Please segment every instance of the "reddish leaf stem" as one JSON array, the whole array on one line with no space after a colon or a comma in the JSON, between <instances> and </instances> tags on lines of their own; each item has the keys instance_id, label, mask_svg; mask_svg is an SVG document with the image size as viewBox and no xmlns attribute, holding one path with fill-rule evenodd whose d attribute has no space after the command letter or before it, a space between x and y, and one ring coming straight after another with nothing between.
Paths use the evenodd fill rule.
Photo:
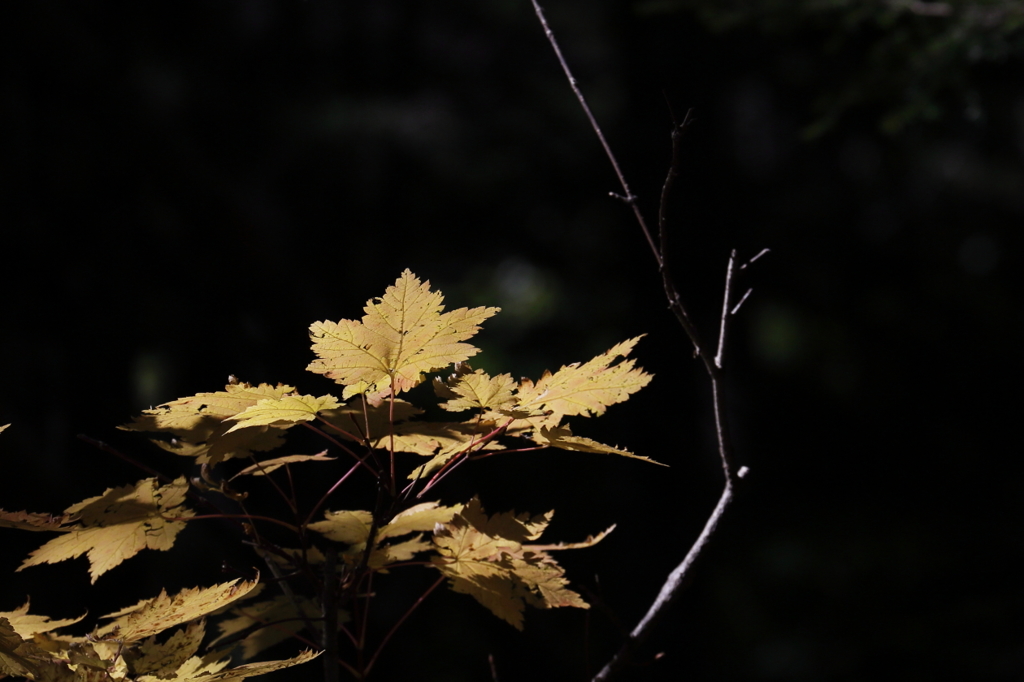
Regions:
<instances>
[{"instance_id":1,"label":"reddish leaf stem","mask_svg":"<svg viewBox=\"0 0 1024 682\"><path fill-rule=\"evenodd\" d=\"M550 445L545 444L531 447L486 451L482 451L477 454L468 456L467 459L474 461L501 454L528 452L551 448Z\"/></svg>"},{"instance_id":2,"label":"reddish leaf stem","mask_svg":"<svg viewBox=\"0 0 1024 682\"><path fill-rule=\"evenodd\" d=\"M357 460L357 463L365 467L376 478L379 474L365 462L366 457L361 457L348 447L322 430L314 426L308 422L304 422L303 425L317 433L322 437L346 452L355 459Z\"/></svg>"},{"instance_id":3,"label":"reddish leaf stem","mask_svg":"<svg viewBox=\"0 0 1024 682\"><path fill-rule=\"evenodd\" d=\"M364 670L364 675L368 675L373 666L386 645L397 630L420 605L444 580L443 574L420 596L395 624L389 631L380 644Z\"/></svg>"},{"instance_id":4,"label":"reddish leaf stem","mask_svg":"<svg viewBox=\"0 0 1024 682\"><path fill-rule=\"evenodd\" d=\"M302 525L305 526L309 524L314 516L326 501L329 496L350 476L354 473L369 455L369 453L358 461L327 491L310 511Z\"/></svg>"},{"instance_id":5,"label":"reddish leaf stem","mask_svg":"<svg viewBox=\"0 0 1024 682\"><path fill-rule=\"evenodd\" d=\"M366 439L358 437L341 428L320 416L318 414L316 418L327 426L353 441L360 442L365 442Z\"/></svg>"},{"instance_id":6,"label":"reddish leaf stem","mask_svg":"<svg viewBox=\"0 0 1024 682\"><path fill-rule=\"evenodd\" d=\"M78 434L77 438L92 445L100 450L113 455L125 461L142 470L152 476L167 484L171 483L172 479L150 467L122 453L106 443L92 438L84 434Z\"/></svg>"},{"instance_id":7,"label":"reddish leaf stem","mask_svg":"<svg viewBox=\"0 0 1024 682\"><path fill-rule=\"evenodd\" d=\"M474 440L465 448L450 459L442 466L441 470L436 473L422 490L417 495L417 499L419 499L456 467L468 458L469 454L473 448L482 446L504 433L507 428L515 419L510 417L505 423L497 427L483 437L479 440Z\"/></svg>"},{"instance_id":8,"label":"reddish leaf stem","mask_svg":"<svg viewBox=\"0 0 1024 682\"><path fill-rule=\"evenodd\" d=\"M275 518L258 515L246 514L210 514L208 515L199 515L187 517L173 517L161 516L164 520L171 521L182 521L186 522L195 520L218 519L231 519L260 520L276 524L298 533L300 528Z\"/></svg>"},{"instance_id":9,"label":"reddish leaf stem","mask_svg":"<svg viewBox=\"0 0 1024 682\"><path fill-rule=\"evenodd\" d=\"M294 488L293 491L293 496L289 497L277 483L271 478L268 475L261 463L256 459L254 455L250 454L250 459L261 473L262 477L270 483L289 507L293 515L297 514L297 508L294 496ZM290 480L290 471L289 478Z\"/></svg>"}]
</instances>

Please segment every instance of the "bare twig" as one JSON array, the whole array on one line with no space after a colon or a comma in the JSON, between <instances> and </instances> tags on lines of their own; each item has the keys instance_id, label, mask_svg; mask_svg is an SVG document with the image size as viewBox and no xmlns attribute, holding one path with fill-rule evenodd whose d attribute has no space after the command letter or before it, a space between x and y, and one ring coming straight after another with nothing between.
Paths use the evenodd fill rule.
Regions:
<instances>
[{"instance_id":1,"label":"bare twig","mask_svg":"<svg viewBox=\"0 0 1024 682\"><path fill-rule=\"evenodd\" d=\"M542 9L536 0L531 0L538 18L568 80L570 85L601 144L618 178L623 190L623 195L612 194L632 207L634 214L642 229L654 256L658 261L660 267L662 257L637 203L637 198L632 192L606 139L574 77L548 24Z\"/></svg>"},{"instance_id":2,"label":"bare twig","mask_svg":"<svg viewBox=\"0 0 1024 682\"><path fill-rule=\"evenodd\" d=\"M734 249L730 255L727 268L726 278L724 291L722 312L720 322L720 327L718 349L715 358L715 365L720 371L723 367L724 354L727 330L730 308L729 306L730 302L731 286L733 277L736 252Z\"/></svg>"},{"instance_id":3,"label":"bare twig","mask_svg":"<svg viewBox=\"0 0 1024 682\"><path fill-rule=\"evenodd\" d=\"M609 680L628 665L637 650L680 594L690 572L718 527L718 523L733 500L735 483L747 473L745 466L737 473L722 391L727 334L729 320L749 294L749 290L735 307L731 307L731 292L736 270L736 252L732 252L728 261L719 329L717 351L714 355L704 345L683 303L667 263L667 205L669 195L678 172L679 143L692 118L689 110L682 124L674 127L672 135L672 159L669 172L662 189L658 223L659 240L657 245L616 159L585 99L537 0L530 0L538 19L568 81L602 146L623 188L624 196L615 195L630 205L657 262L665 294L670 308L693 345L695 354L702 362L710 378L718 452L725 480L722 494L699 536L682 561L670 574L646 614L629 635L619 651L594 678L594 682ZM738 269L742 269L767 252L764 250Z\"/></svg>"}]
</instances>

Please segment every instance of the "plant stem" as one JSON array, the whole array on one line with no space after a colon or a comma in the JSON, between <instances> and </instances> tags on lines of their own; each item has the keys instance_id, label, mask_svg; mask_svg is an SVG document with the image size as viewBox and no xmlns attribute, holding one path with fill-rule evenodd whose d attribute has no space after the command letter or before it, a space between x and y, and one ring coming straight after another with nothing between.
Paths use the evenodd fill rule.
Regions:
<instances>
[{"instance_id":1,"label":"plant stem","mask_svg":"<svg viewBox=\"0 0 1024 682\"><path fill-rule=\"evenodd\" d=\"M268 474L264 469L261 463L256 459L254 455L250 454L250 459L261 473L262 477L270 483L288 506L294 516L297 512L297 507L294 495L294 487L292 490L292 495L290 498L283 490ZM290 481L290 470L288 474Z\"/></svg>"},{"instance_id":2,"label":"plant stem","mask_svg":"<svg viewBox=\"0 0 1024 682\"><path fill-rule=\"evenodd\" d=\"M394 376L392 373L389 400L389 445L390 469L389 490L392 498L396 498L395 447L394 418L395 394L395 387Z\"/></svg>"},{"instance_id":3,"label":"plant stem","mask_svg":"<svg viewBox=\"0 0 1024 682\"><path fill-rule=\"evenodd\" d=\"M219 519L231 519L260 520L275 524L286 528L298 534L299 528L276 518L250 514L209 514L184 517L172 517L162 516L163 519L169 521L182 521L187 522L196 520Z\"/></svg>"},{"instance_id":4,"label":"plant stem","mask_svg":"<svg viewBox=\"0 0 1024 682\"><path fill-rule=\"evenodd\" d=\"M389 631L380 644L368 663L364 671L364 675L368 674L386 645L397 630L416 609L444 580L443 574L427 589L402 616Z\"/></svg>"},{"instance_id":5,"label":"plant stem","mask_svg":"<svg viewBox=\"0 0 1024 682\"><path fill-rule=\"evenodd\" d=\"M729 316L740 307L730 308L736 253L732 252L728 262L720 323L717 354L713 355L704 347L697 329L690 319L668 267L666 257L667 235L666 219L668 197L675 178L678 174L679 141L691 122L691 112L688 111L683 123L674 128L672 136L672 163L662 190L659 212L659 235L660 247L656 244L616 159L586 101L537 0L531 0L538 19L568 81L602 146L623 188L624 196L618 197L630 205L658 265L664 291L671 310L687 335L710 378L718 451L725 479L724 489L719 501L709 517L702 532L679 565L671 572L647 613L630 634L620 650L594 678L594 682L604 682L626 667L637 649L681 592L687 576L715 532L721 518L732 502L734 485L747 469L736 470L722 391L725 348Z\"/></svg>"},{"instance_id":6,"label":"plant stem","mask_svg":"<svg viewBox=\"0 0 1024 682\"><path fill-rule=\"evenodd\" d=\"M366 456L361 457L348 447L322 430L314 426L308 422L303 422L304 426L312 430L330 442L346 452L366 468L375 477L380 475L365 462Z\"/></svg>"},{"instance_id":7,"label":"plant stem","mask_svg":"<svg viewBox=\"0 0 1024 682\"><path fill-rule=\"evenodd\" d=\"M662 257L637 203L637 198L631 191L624 175L602 131L574 77L548 24L542 9L537 0L531 0L535 11L547 38L579 103L589 121L605 152L623 189L624 196L616 196L632 207L635 216L655 257L661 266Z\"/></svg>"},{"instance_id":8,"label":"plant stem","mask_svg":"<svg viewBox=\"0 0 1024 682\"><path fill-rule=\"evenodd\" d=\"M106 443L92 438L84 434L78 434L77 438L103 451L113 455L123 460L144 471L150 475L165 483L171 483L172 479L150 467L122 453Z\"/></svg>"},{"instance_id":9,"label":"plant stem","mask_svg":"<svg viewBox=\"0 0 1024 682\"><path fill-rule=\"evenodd\" d=\"M332 486L321 498L310 511L302 525L305 526L309 524L313 517L326 501L331 494L350 476L364 463L362 459L355 464L340 478ZM365 455L364 459L369 455Z\"/></svg>"},{"instance_id":10,"label":"plant stem","mask_svg":"<svg viewBox=\"0 0 1024 682\"><path fill-rule=\"evenodd\" d=\"M497 427L477 441L475 437L468 446L448 460L417 495L417 499L422 498L432 487L438 483L462 462L469 458L469 454L473 448L482 446L504 433L507 428L515 419L510 417L505 423Z\"/></svg>"}]
</instances>

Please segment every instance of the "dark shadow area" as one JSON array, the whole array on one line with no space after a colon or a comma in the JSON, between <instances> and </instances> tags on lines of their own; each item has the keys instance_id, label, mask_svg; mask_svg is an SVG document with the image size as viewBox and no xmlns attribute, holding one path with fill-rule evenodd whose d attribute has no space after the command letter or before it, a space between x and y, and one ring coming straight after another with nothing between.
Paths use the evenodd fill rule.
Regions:
<instances>
[{"instance_id":1,"label":"dark shadow area","mask_svg":"<svg viewBox=\"0 0 1024 682\"><path fill-rule=\"evenodd\" d=\"M633 460L551 450L482 460L437 487L437 498L456 503L478 493L489 511L557 511L546 539L576 541L618 523L602 545L558 558L594 608L529 611L521 634L465 596L438 589L397 634L371 680L490 680L490 654L502 680L584 680L608 659L697 535L722 490L706 379L665 303L657 267L628 208L607 194L620 189L526 2L276 1L95 4L40 0L7 11L0 129L5 277L3 365L0 508L52 513L146 475L75 437L86 433L173 477L196 474L190 463L116 427L153 405L223 387L229 374L321 395L338 387L307 371L311 322L357 317L407 267L445 294L448 307L495 305L503 309L475 339L484 370L521 377L590 358L624 339L646 333L633 355L655 378L649 387L597 420L574 419L574 431L672 465L666 470ZM877 677L1011 678L1024 672L1020 449L1013 425L1021 368L1021 226L1024 222L1024 103L1020 14L999 3L928 14L882 2L812 11L809 4L667 2L549 1L548 17L645 211L653 219L669 158L672 121L695 109L670 210L671 254L680 289L707 338L716 335L727 254L773 249L741 282L755 288L731 331L729 386L737 450L751 477L682 599L626 680L873 679ZM92 619L160 592L225 581L223 561L245 572L258 565L229 523L191 523L168 553L147 551L90 584L85 559L13 572L45 536L2 528L0 610L15 609L31 594L33 613ZM436 577L427 571L404 582L392 574L373 613L379 638ZM333 509L366 508L356 484L332 497ZM298 482L316 498L325 480L311 473ZM283 659L296 651L289 643L267 653ZM312 454L312 444L298 439L290 451Z\"/></svg>"}]
</instances>

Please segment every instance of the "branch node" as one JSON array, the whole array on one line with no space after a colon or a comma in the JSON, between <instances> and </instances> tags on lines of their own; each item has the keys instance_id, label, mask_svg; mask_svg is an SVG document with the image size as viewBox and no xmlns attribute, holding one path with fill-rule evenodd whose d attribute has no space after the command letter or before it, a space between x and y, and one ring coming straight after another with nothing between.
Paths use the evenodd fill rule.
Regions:
<instances>
[{"instance_id":1,"label":"branch node","mask_svg":"<svg viewBox=\"0 0 1024 682\"><path fill-rule=\"evenodd\" d=\"M619 200L626 204L631 206L636 204L637 199L636 195L630 194L624 196L615 192L609 192L609 196Z\"/></svg>"}]
</instances>

